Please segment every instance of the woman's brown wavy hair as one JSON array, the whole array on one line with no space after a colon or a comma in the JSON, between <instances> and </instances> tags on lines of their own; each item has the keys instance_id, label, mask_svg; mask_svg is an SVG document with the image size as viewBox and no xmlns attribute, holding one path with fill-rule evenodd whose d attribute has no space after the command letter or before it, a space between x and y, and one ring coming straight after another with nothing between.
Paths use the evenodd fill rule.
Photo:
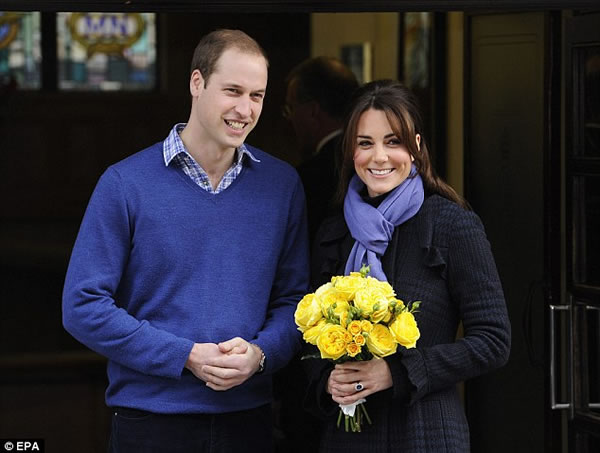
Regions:
<instances>
[{"instance_id":1,"label":"woman's brown wavy hair","mask_svg":"<svg viewBox=\"0 0 600 453\"><path fill-rule=\"evenodd\" d=\"M351 178L355 174L353 158L356 144L358 122L365 111L372 109L384 112L396 137L405 145L414 160L414 164L422 179L426 191L438 194L457 203L468 210L469 204L449 185L438 176L432 166L430 157L423 131L421 116L416 98L412 92L400 82L389 80L378 80L364 85L354 92L346 118L342 141L342 161L340 171L340 179L335 198L336 202L342 204ZM421 134L420 149L416 146L416 134Z\"/></svg>"}]
</instances>

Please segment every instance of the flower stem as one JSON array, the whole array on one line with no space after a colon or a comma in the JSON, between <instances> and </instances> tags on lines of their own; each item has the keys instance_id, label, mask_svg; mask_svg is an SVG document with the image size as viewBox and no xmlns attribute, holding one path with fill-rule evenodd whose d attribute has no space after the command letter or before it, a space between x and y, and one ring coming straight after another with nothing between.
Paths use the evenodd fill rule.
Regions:
<instances>
[{"instance_id":1,"label":"flower stem","mask_svg":"<svg viewBox=\"0 0 600 453\"><path fill-rule=\"evenodd\" d=\"M372 424L372 422L369 416L365 406L364 404L360 404L358 410L359 408L359 411L363 410L362 411L369 424Z\"/></svg>"}]
</instances>

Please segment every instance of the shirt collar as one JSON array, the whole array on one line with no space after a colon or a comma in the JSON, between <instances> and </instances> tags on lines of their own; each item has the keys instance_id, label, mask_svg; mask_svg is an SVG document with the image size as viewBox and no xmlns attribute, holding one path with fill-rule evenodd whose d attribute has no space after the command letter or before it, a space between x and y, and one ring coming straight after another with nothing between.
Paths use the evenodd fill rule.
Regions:
<instances>
[{"instance_id":1,"label":"shirt collar","mask_svg":"<svg viewBox=\"0 0 600 453\"><path fill-rule=\"evenodd\" d=\"M180 137L180 133L185 127L187 123L177 123L172 129L163 143L163 155L165 166L168 166L177 154L184 153L191 157ZM238 165L242 163L244 155L246 155L255 162L260 162L260 160L255 157L243 143L237 150L234 165Z\"/></svg>"},{"instance_id":2,"label":"shirt collar","mask_svg":"<svg viewBox=\"0 0 600 453\"><path fill-rule=\"evenodd\" d=\"M315 155L319 154L321 150L327 142L331 140L336 137L342 133L342 129L336 129L327 135L322 139L319 142L316 147L315 152L312 154Z\"/></svg>"}]
</instances>

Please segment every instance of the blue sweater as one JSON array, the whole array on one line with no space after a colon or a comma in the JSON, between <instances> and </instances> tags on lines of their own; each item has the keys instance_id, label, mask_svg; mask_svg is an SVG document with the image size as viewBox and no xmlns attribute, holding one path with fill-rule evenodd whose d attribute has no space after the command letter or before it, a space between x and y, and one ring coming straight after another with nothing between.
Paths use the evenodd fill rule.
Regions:
<instances>
[{"instance_id":1,"label":"blue sweater","mask_svg":"<svg viewBox=\"0 0 600 453\"><path fill-rule=\"evenodd\" d=\"M308 288L308 252L303 188L294 169L290 166L257 149L249 148L261 162L246 159L243 170L230 187L218 195L210 194L196 185L179 168L164 166L161 142L108 168L100 179L88 205L73 251L66 278L63 296L63 322L66 329L79 341L108 358L109 386L106 393L107 405L135 408L161 413L220 413L257 407L271 401L271 373L285 365L299 348L301 341L292 317L296 304ZM266 372L250 377L244 384L224 392L213 391L184 367L194 342L220 342L239 336L260 346L267 357Z\"/></svg>"}]
</instances>

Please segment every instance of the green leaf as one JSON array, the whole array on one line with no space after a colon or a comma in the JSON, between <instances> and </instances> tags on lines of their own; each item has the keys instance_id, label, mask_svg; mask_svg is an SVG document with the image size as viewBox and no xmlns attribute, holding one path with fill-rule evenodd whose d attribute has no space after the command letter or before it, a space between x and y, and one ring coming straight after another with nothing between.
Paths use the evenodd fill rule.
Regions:
<instances>
[{"instance_id":1,"label":"green leaf","mask_svg":"<svg viewBox=\"0 0 600 453\"><path fill-rule=\"evenodd\" d=\"M370 266L366 265L364 265L364 263L359 272L364 279L369 274L370 270Z\"/></svg>"}]
</instances>

